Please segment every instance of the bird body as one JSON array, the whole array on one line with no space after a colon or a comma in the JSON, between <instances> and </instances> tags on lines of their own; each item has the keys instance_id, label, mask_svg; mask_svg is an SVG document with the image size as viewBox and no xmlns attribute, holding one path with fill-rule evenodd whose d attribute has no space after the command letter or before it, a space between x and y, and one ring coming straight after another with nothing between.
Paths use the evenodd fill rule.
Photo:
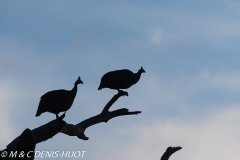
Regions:
<instances>
[{"instance_id":1,"label":"bird body","mask_svg":"<svg viewBox=\"0 0 240 160\"><path fill-rule=\"evenodd\" d=\"M62 112L69 110L72 105L74 100L77 93L77 85L81 83L84 83L80 80L80 76L77 81L76 81L72 90L62 90L64 89L50 91L41 96L38 108L36 115L36 117L40 116L41 114L45 112L49 112L57 115L57 117L59 113Z\"/></svg>"},{"instance_id":2,"label":"bird body","mask_svg":"<svg viewBox=\"0 0 240 160\"><path fill-rule=\"evenodd\" d=\"M105 88L115 89L117 90L130 88L130 87L138 82L140 78L142 73L145 73L145 71L141 66L141 68L137 73L133 73L133 72L127 69L126 69L111 71L103 75L102 79L101 77L101 82L99 86L98 90L102 90L100 89Z\"/></svg>"}]
</instances>

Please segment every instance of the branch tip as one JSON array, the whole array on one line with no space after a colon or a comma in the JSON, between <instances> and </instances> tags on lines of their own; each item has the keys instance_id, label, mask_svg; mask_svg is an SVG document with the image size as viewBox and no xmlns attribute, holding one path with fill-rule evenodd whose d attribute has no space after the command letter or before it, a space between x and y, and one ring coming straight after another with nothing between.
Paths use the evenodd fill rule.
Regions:
<instances>
[{"instance_id":1,"label":"branch tip","mask_svg":"<svg viewBox=\"0 0 240 160\"><path fill-rule=\"evenodd\" d=\"M83 131L80 135L77 135L78 138L84 140L88 140L90 138L85 136L87 135L85 135Z\"/></svg>"},{"instance_id":2,"label":"branch tip","mask_svg":"<svg viewBox=\"0 0 240 160\"><path fill-rule=\"evenodd\" d=\"M124 90L119 90L118 94L121 96L128 96L128 92L122 91Z\"/></svg>"}]
</instances>

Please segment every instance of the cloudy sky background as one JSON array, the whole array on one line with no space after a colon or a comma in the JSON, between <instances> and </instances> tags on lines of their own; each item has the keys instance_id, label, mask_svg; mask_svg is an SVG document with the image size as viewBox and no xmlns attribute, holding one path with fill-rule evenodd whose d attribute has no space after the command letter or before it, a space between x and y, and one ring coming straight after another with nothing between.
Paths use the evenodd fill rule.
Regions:
<instances>
[{"instance_id":1,"label":"cloudy sky background","mask_svg":"<svg viewBox=\"0 0 240 160\"><path fill-rule=\"evenodd\" d=\"M78 86L78 93L71 109L67 112L65 120L69 123L75 124L100 112L104 106L117 91L107 89L97 90L102 75L108 71L126 68L136 72L142 65L147 73L143 74L139 82L128 90L130 97L122 97L110 109L128 108L132 111L143 111L140 115L126 116L113 119L105 124L98 124L87 129L86 134L90 139L86 141L60 134L49 140L38 144L36 150L55 150L66 151L87 150L84 159L89 160L101 159L130 160L134 159L143 160L147 159L154 160L159 159L168 146L180 146L184 148L172 156L171 160L227 160L240 160L239 148L240 122L240 46L240 2L231 0L192 1L188 0L178 1L98 1L69 1L55 0L49 1L0 1L0 122L1 126L0 149L3 149L26 128L33 129L52 120L56 117L49 113L44 113L39 117L35 117L40 96L48 91L58 89L71 89L79 75L85 84Z\"/></svg>"}]
</instances>

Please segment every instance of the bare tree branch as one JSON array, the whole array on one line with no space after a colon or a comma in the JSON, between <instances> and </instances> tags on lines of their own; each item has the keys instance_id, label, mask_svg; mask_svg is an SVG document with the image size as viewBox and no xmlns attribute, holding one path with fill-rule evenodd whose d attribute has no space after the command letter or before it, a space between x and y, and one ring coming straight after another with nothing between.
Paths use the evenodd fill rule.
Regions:
<instances>
[{"instance_id":1,"label":"bare tree branch","mask_svg":"<svg viewBox=\"0 0 240 160\"><path fill-rule=\"evenodd\" d=\"M106 105L103 109L101 113L88 119L84 120L81 122L75 125L66 123L63 119L66 115L64 114L58 118L49 122L48 123L41 126L32 130L27 129L28 133L31 133L32 136L35 144L45 141L53 137L60 132L70 136L76 136L80 139L84 140L88 140L89 138L85 136L84 131L89 127L102 122L107 122L111 119L116 117L128 115L135 115L141 113L141 111L137 111L129 112L129 110L125 108L118 109L113 111L109 111L110 107L122 96L128 96L128 93L120 90L117 94L112 97L112 98ZM5 150L1 151L0 152L0 153L4 151L16 151L19 146L23 146L23 145L19 143L22 142L22 138L18 138L21 136L19 136L9 144Z\"/></svg>"},{"instance_id":2,"label":"bare tree branch","mask_svg":"<svg viewBox=\"0 0 240 160\"><path fill-rule=\"evenodd\" d=\"M171 155L177 151L183 148L179 146L177 147L168 147L166 151L164 153L161 158L161 160L168 160Z\"/></svg>"},{"instance_id":3,"label":"bare tree branch","mask_svg":"<svg viewBox=\"0 0 240 160\"><path fill-rule=\"evenodd\" d=\"M107 122L111 119L116 117L128 115L135 115L141 113L141 111L139 111L129 112L128 109L124 108L112 111L109 111L110 107L122 96L128 96L128 93L123 91L119 91L117 94L112 97L112 98L106 105L103 109L101 113L97 115L83 121L75 125L66 123L66 122L61 119L63 119L65 115L63 115L58 119L51 121L48 123L32 130L34 136L36 141L36 143L41 143L39 142L45 141L53 137L60 132L70 136L76 136L80 139L84 140L88 140L88 137L85 136L84 131L89 127L96 124L103 122Z\"/></svg>"},{"instance_id":4,"label":"bare tree branch","mask_svg":"<svg viewBox=\"0 0 240 160\"><path fill-rule=\"evenodd\" d=\"M110 107L122 96L128 96L128 93L123 91L119 91L118 94L114 95L112 99L108 102L104 108L101 113L95 116L85 120L81 122L76 125L66 124L65 125L61 130L62 133L72 136L76 136L79 138L84 140L88 140L88 137L85 136L84 131L89 127L96 124L103 122L107 122L111 119L117 117L127 115L133 115L141 113L141 111L139 111L129 112L128 109L124 108L113 111L109 111Z\"/></svg>"},{"instance_id":5,"label":"bare tree branch","mask_svg":"<svg viewBox=\"0 0 240 160\"><path fill-rule=\"evenodd\" d=\"M60 118L60 119L58 119L51 121L48 123L32 130L33 133L35 137L36 141L36 143L41 143L39 142L45 141L51 138L56 135L56 134L60 132L60 131L64 126L67 123L61 119L65 116L62 115Z\"/></svg>"}]
</instances>

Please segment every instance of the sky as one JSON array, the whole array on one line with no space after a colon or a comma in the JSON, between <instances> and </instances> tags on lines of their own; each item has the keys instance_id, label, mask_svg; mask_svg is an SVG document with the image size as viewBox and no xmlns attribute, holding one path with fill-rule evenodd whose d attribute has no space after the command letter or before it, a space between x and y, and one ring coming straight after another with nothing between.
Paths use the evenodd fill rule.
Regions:
<instances>
[{"instance_id":1,"label":"sky","mask_svg":"<svg viewBox=\"0 0 240 160\"><path fill-rule=\"evenodd\" d=\"M35 117L40 97L45 93L52 90L61 89L70 90L79 75L84 83L78 86L78 92L72 107L66 114L65 121L71 124L76 124L86 119L99 114L105 105L118 91L107 89L97 90L102 76L107 72L120 69L128 69L136 73L142 66L146 71L137 84L128 89L129 97L120 97L110 110L115 110L121 108L127 108L131 111L142 111L141 114L115 118L106 123L100 123L89 128L84 132L90 139L85 141L59 133L51 139L36 145L36 151L86 151L84 157L79 159L92 160L98 159L133 160L154 160L159 159L168 146L182 146L181 150L172 155L171 160L223 160L227 159L240 160L239 148L240 120L240 46L240 2L233 0L218 0L146 1L79 1L75 0L69 1L58 0L46 1L0 1L0 122L1 126L0 149L3 149L26 128L34 129L54 119L55 115L46 112L39 117Z\"/></svg>"}]
</instances>

